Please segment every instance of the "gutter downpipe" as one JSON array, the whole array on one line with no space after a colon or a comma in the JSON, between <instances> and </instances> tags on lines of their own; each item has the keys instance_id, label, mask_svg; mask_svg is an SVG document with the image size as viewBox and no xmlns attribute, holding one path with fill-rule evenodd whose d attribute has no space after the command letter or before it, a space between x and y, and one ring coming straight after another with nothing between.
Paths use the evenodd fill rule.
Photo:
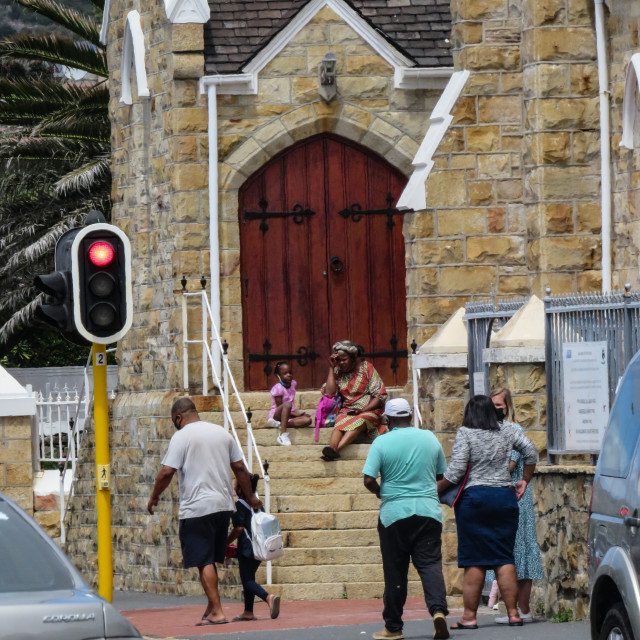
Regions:
<instances>
[{"instance_id":1,"label":"gutter downpipe","mask_svg":"<svg viewBox=\"0 0 640 640\"><path fill-rule=\"evenodd\" d=\"M218 160L217 137L217 89L216 84L212 83L207 85L208 111L208 147L209 217L210 270L211 288L210 292L212 316L211 339L211 348L213 363L219 381L221 378L221 355L218 342L215 338L216 333L221 336L220 284L219 214L218 187ZM207 395L207 389L203 389L203 394ZM204 334L202 340L207 340ZM202 383L206 386L206 382Z\"/></svg>"},{"instance_id":2,"label":"gutter downpipe","mask_svg":"<svg viewBox=\"0 0 640 640\"><path fill-rule=\"evenodd\" d=\"M611 222L612 204L611 181L610 130L609 81L607 64L604 0L594 0L599 90L600 130L601 174L601 226L602 262L602 293L610 293L612 284L612 271Z\"/></svg>"}]
</instances>

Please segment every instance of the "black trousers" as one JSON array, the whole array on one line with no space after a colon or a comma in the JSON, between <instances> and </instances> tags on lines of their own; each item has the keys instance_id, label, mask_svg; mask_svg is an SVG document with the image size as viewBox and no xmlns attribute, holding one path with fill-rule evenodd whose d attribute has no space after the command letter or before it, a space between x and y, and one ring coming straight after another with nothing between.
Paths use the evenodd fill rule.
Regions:
<instances>
[{"instance_id":1,"label":"black trousers","mask_svg":"<svg viewBox=\"0 0 640 640\"><path fill-rule=\"evenodd\" d=\"M245 612L253 612L255 595L267 602L268 593L255 580L256 571L260 565L260 561L253 558L247 558L239 554L238 557L240 576L244 592Z\"/></svg>"},{"instance_id":2,"label":"black trousers","mask_svg":"<svg viewBox=\"0 0 640 640\"><path fill-rule=\"evenodd\" d=\"M402 615L407 596L409 562L412 561L421 579L427 607L432 616L439 611L447 615L446 589L442 569L441 540L442 524L434 519L422 516L415 515L395 522L386 528L378 521L378 530L382 555L385 586L383 601L384 605L383 616L386 628L390 631L401 631L403 627Z\"/></svg>"}]
</instances>

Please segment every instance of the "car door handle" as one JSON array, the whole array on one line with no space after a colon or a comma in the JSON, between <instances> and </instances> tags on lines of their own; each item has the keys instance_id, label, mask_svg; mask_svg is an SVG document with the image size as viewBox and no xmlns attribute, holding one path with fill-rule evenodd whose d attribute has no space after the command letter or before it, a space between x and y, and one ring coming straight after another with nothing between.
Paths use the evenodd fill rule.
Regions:
<instances>
[{"instance_id":1,"label":"car door handle","mask_svg":"<svg viewBox=\"0 0 640 640\"><path fill-rule=\"evenodd\" d=\"M631 527L640 527L640 518L624 515L623 520L625 525Z\"/></svg>"}]
</instances>

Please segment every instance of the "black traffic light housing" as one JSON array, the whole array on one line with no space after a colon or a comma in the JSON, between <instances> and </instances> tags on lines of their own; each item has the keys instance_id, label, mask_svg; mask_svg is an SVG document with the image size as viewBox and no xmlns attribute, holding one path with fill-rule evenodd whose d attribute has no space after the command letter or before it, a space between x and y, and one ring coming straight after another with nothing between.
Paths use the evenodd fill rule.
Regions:
<instances>
[{"instance_id":1,"label":"black traffic light housing","mask_svg":"<svg viewBox=\"0 0 640 640\"><path fill-rule=\"evenodd\" d=\"M130 328L132 320L131 258L130 243L125 234L115 226L103 223L96 223L88 226L78 232L74 238L71 250L71 272L73 287L73 315L75 327L79 334L89 341L100 344L108 344L118 341Z\"/></svg>"},{"instance_id":2,"label":"black traffic light housing","mask_svg":"<svg viewBox=\"0 0 640 640\"><path fill-rule=\"evenodd\" d=\"M85 346L91 343L76 331L73 309L73 286L71 272L71 248L74 238L80 230L74 229L68 231L60 237L56 245L55 254L55 271L49 274L35 276L34 285L47 296L44 303L36 308L35 315L59 331L62 336L72 343Z\"/></svg>"}]
</instances>

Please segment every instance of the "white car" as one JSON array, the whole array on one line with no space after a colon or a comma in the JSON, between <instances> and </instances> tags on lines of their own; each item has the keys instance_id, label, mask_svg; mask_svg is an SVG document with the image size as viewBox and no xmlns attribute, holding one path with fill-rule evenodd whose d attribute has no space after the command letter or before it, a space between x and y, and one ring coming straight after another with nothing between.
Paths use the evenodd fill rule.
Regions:
<instances>
[{"instance_id":1,"label":"white car","mask_svg":"<svg viewBox=\"0 0 640 640\"><path fill-rule=\"evenodd\" d=\"M7 497L0 493L0 640L122 640L141 637L138 631L107 602L93 592L63 553L31 517Z\"/></svg>"}]
</instances>

